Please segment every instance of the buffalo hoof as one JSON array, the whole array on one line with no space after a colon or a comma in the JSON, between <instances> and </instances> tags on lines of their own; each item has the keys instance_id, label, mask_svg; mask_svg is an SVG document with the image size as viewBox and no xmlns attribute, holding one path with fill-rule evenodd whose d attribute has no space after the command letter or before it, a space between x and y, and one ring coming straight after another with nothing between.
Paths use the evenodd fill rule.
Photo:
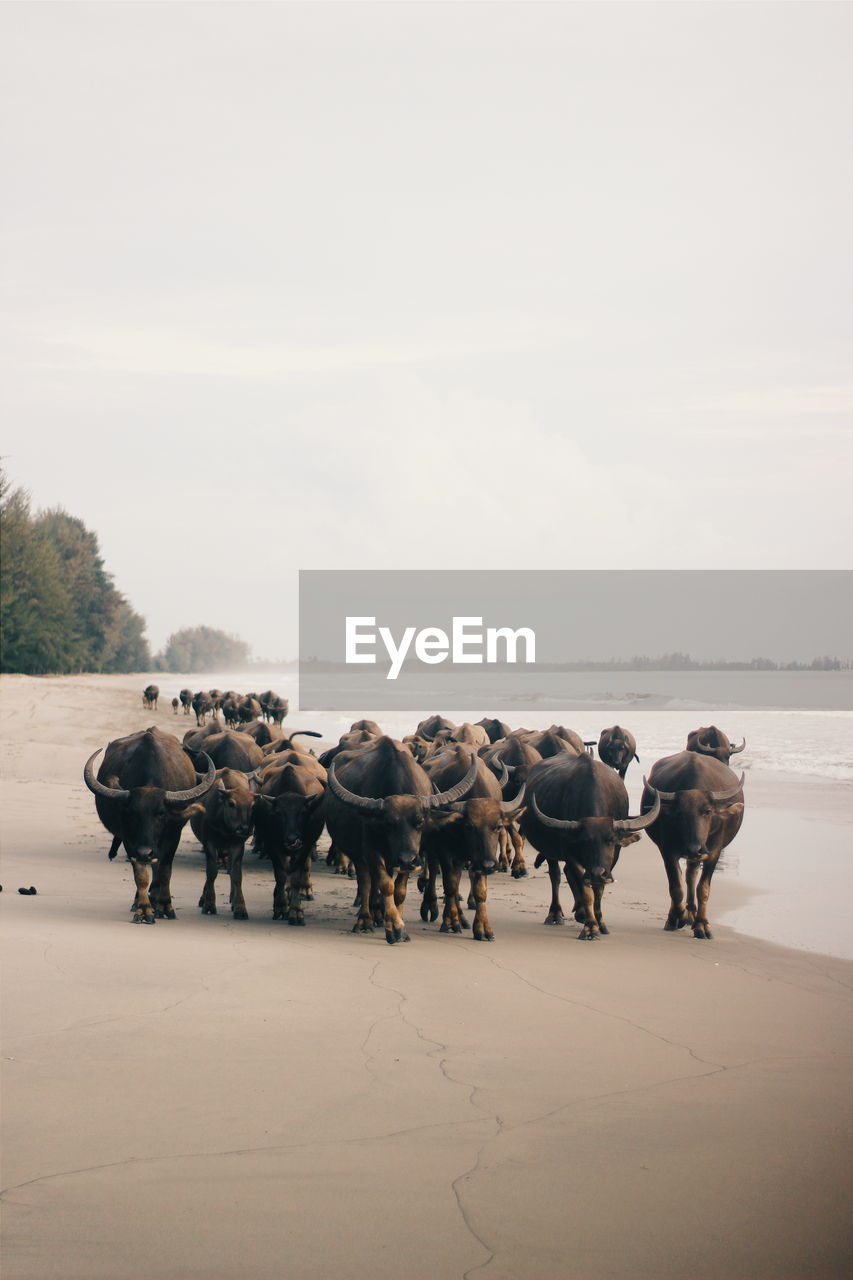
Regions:
<instances>
[{"instance_id":1,"label":"buffalo hoof","mask_svg":"<svg viewBox=\"0 0 853 1280\"><path fill-rule=\"evenodd\" d=\"M423 922L434 922L438 917L438 909L435 905L427 903L422 903L420 909L420 917Z\"/></svg>"},{"instance_id":2,"label":"buffalo hoof","mask_svg":"<svg viewBox=\"0 0 853 1280\"><path fill-rule=\"evenodd\" d=\"M217 908L213 903L208 905L202 905L202 913L209 915L217 915Z\"/></svg>"},{"instance_id":3,"label":"buffalo hoof","mask_svg":"<svg viewBox=\"0 0 853 1280\"><path fill-rule=\"evenodd\" d=\"M305 926L305 921L303 916L296 916L288 919L288 924L292 926Z\"/></svg>"},{"instance_id":4,"label":"buffalo hoof","mask_svg":"<svg viewBox=\"0 0 853 1280\"><path fill-rule=\"evenodd\" d=\"M696 923L693 927L694 937L700 940L713 940L713 935L709 926Z\"/></svg>"},{"instance_id":5,"label":"buffalo hoof","mask_svg":"<svg viewBox=\"0 0 853 1280\"><path fill-rule=\"evenodd\" d=\"M352 932L357 933L372 934L374 931L374 927L372 923L359 919L353 927Z\"/></svg>"},{"instance_id":6,"label":"buffalo hoof","mask_svg":"<svg viewBox=\"0 0 853 1280\"><path fill-rule=\"evenodd\" d=\"M389 945L393 945L399 942L406 942L410 941L408 933L403 929L385 929L385 935L386 941Z\"/></svg>"},{"instance_id":7,"label":"buffalo hoof","mask_svg":"<svg viewBox=\"0 0 853 1280\"><path fill-rule=\"evenodd\" d=\"M602 920L599 924L599 932L604 935L609 934L609 929Z\"/></svg>"},{"instance_id":8,"label":"buffalo hoof","mask_svg":"<svg viewBox=\"0 0 853 1280\"><path fill-rule=\"evenodd\" d=\"M528 875L528 871L526 867L519 867L517 868L513 868L512 873L512 877L517 879L527 877Z\"/></svg>"},{"instance_id":9,"label":"buffalo hoof","mask_svg":"<svg viewBox=\"0 0 853 1280\"><path fill-rule=\"evenodd\" d=\"M565 921L564 915L561 912L560 914L550 913L543 922L545 925L558 926L562 926Z\"/></svg>"},{"instance_id":10,"label":"buffalo hoof","mask_svg":"<svg viewBox=\"0 0 853 1280\"><path fill-rule=\"evenodd\" d=\"M578 940L585 941L596 941L599 935L598 931L584 930L578 935Z\"/></svg>"},{"instance_id":11,"label":"buffalo hoof","mask_svg":"<svg viewBox=\"0 0 853 1280\"><path fill-rule=\"evenodd\" d=\"M494 939L494 933L490 931L482 932L475 931L474 935L474 939L478 941L485 941L492 942Z\"/></svg>"},{"instance_id":12,"label":"buffalo hoof","mask_svg":"<svg viewBox=\"0 0 853 1280\"><path fill-rule=\"evenodd\" d=\"M234 919L245 920L249 919L247 909L234 909L232 913Z\"/></svg>"},{"instance_id":13,"label":"buffalo hoof","mask_svg":"<svg viewBox=\"0 0 853 1280\"><path fill-rule=\"evenodd\" d=\"M283 909L274 909L273 914L273 919L276 920L285 919L285 913Z\"/></svg>"},{"instance_id":14,"label":"buffalo hoof","mask_svg":"<svg viewBox=\"0 0 853 1280\"><path fill-rule=\"evenodd\" d=\"M314 901L314 895L312 890L308 890L300 892L300 897L305 901Z\"/></svg>"},{"instance_id":15,"label":"buffalo hoof","mask_svg":"<svg viewBox=\"0 0 853 1280\"><path fill-rule=\"evenodd\" d=\"M164 919L176 919L176 914L173 908L158 908L156 911L157 918ZM215 914L215 907L214 912Z\"/></svg>"},{"instance_id":16,"label":"buffalo hoof","mask_svg":"<svg viewBox=\"0 0 853 1280\"><path fill-rule=\"evenodd\" d=\"M350 866L347 871L348 878L352 879L356 879L356 871L354 866Z\"/></svg>"}]
</instances>

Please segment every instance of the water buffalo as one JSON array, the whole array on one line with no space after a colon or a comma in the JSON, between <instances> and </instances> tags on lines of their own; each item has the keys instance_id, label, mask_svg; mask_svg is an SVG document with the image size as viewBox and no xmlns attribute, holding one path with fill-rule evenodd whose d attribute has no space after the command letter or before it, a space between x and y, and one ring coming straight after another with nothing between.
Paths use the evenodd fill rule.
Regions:
<instances>
[{"instance_id":1,"label":"water buffalo","mask_svg":"<svg viewBox=\"0 0 853 1280\"><path fill-rule=\"evenodd\" d=\"M183 713L188 716L191 712L192 708L193 692L191 689L185 688L180 690L179 695L180 702L183 709Z\"/></svg>"},{"instance_id":2,"label":"water buffalo","mask_svg":"<svg viewBox=\"0 0 853 1280\"><path fill-rule=\"evenodd\" d=\"M657 761L652 769L643 794L643 808L652 805L653 788L657 791L653 803L660 808L656 819L648 828L648 833L661 852L669 884L670 905L664 929L672 931L691 924L696 939L712 939L707 910L712 877L722 850L735 838L743 819L743 773L740 778L724 763L713 756L687 750ZM681 859L686 859L687 903L680 864Z\"/></svg>"},{"instance_id":3,"label":"water buffalo","mask_svg":"<svg viewBox=\"0 0 853 1280\"><path fill-rule=\"evenodd\" d=\"M540 852L535 865L547 860L552 889L552 900L546 924L562 923L563 915L559 900L559 864L563 862L566 879L574 894L574 918L583 926L580 938L590 940L608 931L602 916L601 900L605 884L612 882L612 873L623 846L639 838L638 833L652 823L660 808L657 799L648 814L628 817L628 796L623 782L611 768L585 753L579 756L563 753L542 761L531 770L527 782L528 805L521 823L522 834Z\"/></svg>"},{"instance_id":4,"label":"water buffalo","mask_svg":"<svg viewBox=\"0 0 853 1280\"><path fill-rule=\"evenodd\" d=\"M725 733L714 726L710 726L691 731L688 735L686 750L715 758L725 765L729 765L730 757L741 752L745 749L745 737L739 746L733 746Z\"/></svg>"},{"instance_id":5,"label":"water buffalo","mask_svg":"<svg viewBox=\"0 0 853 1280\"><path fill-rule=\"evenodd\" d=\"M203 749L213 761L217 769L229 768L250 773L260 767L265 759L263 751L248 734L233 730L228 729L206 736L203 740Z\"/></svg>"},{"instance_id":6,"label":"water buffalo","mask_svg":"<svg viewBox=\"0 0 853 1280\"><path fill-rule=\"evenodd\" d=\"M250 789L246 772L223 767L216 772L214 784L201 802L192 806L190 814L191 829L204 848L206 860L206 879L198 905L204 914L216 914L215 882L220 866L228 869L231 884L230 903L235 919L247 919L248 915L242 890L242 866L245 843L252 831L255 795Z\"/></svg>"},{"instance_id":7,"label":"water buffalo","mask_svg":"<svg viewBox=\"0 0 853 1280\"><path fill-rule=\"evenodd\" d=\"M206 691L200 691L194 694L191 704L196 716L197 726L203 726L208 715L213 713L214 709L212 700Z\"/></svg>"},{"instance_id":8,"label":"water buffalo","mask_svg":"<svg viewBox=\"0 0 853 1280\"><path fill-rule=\"evenodd\" d=\"M287 762L282 767L265 770L261 778L256 810L256 847L270 858L275 878L273 905L273 919L287 919L290 925L304 925L304 915L300 901L300 889L308 899L313 897L310 880L310 862L324 826L323 802L325 791L324 781L316 772L297 763Z\"/></svg>"},{"instance_id":9,"label":"water buffalo","mask_svg":"<svg viewBox=\"0 0 853 1280\"><path fill-rule=\"evenodd\" d=\"M384 735L355 752L342 752L329 766L326 820L334 845L354 861L358 882L359 914L353 931L371 933L380 898L386 939L390 944L408 940L402 913L409 873L418 860L425 823L436 809L462 799L470 790L479 769L475 756L464 779L445 792L435 794L429 777L401 743Z\"/></svg>"},{"instance_id":10,"label":"water buffalo","mask_svg":"<svg viewBox=\"0 0 853 1280\"><path fill-rule=\"evenodd\" d=\"M624 780L631 760L635 759L639 764L639 757L636 753L636 741L632 733L616 725L610 728L602 730L598 743L598 750L599 758L617 772L620 778Z\"/></svg>"},{"instance_id":11,"label":"water buffalo","mask_svg":"<svg viewBox=\"0 0 853 1280\"><path fill-rule=\"evenodd\" d=\"M135 923L153 924L156 917L174 919L170 890L172 863L190 806L208 792L215 779L215 764L202 752L196 757L206 773L199 780L190 752L173 736L152 727L108 744L96 778L93 763L103 748L96 749L84 766L84 781L95 796L99 819L114 838L108 855L112 860L122 844L133 869L136 891L132 909Z\"/></svg>"},{"instance_id":12,"label":"water buffalo","mask_svg":"<svg viewBox=\"0 0 853 1280\"><path fill-rule=\"evenodd\" d=\"M422 850L426 865L422 881L424 896L421 908L421 919L437 918L436 873L440 867L444 894L444 907L441 932L457 932L469 926L460 906L459 885L463 870L469 870L471 882L469 905L475 905L473 935L476 940L494 940L494 935L487 912L487 877L497 868L500 838L520 812L524 793L524 783L511 801L502 800L501 781L508 777L506 769L500 782L483 761L462 744L454 744L429 761L425 767L434 787L445 792L468 776L473 758L478 771L465 798L444 804L434 812L422 841Z\"/></svg>"},{"instance_id":13,"label":"water buffalo","mask_svg":"<svg viewBox=\"0 0 853 1280\"><path fill-rule=\"evenodd\" d=\"M147 709L156 709L160 691L158 686L154 684L149 684L144 690L142 696L143 707Z\"/></svg>"}]
</instances>

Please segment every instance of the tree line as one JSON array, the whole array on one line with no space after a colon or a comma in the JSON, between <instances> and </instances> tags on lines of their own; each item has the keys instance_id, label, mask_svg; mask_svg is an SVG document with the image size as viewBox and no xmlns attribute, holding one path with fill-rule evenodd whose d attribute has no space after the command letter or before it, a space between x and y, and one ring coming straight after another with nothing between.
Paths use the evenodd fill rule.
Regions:
<instances>
[{"instance_id":1,"label":"tree line","mask_svg":"<svg viewBox=\"0 0 853 1280\"><path fill-rule=\"evenodd\" d=\"M4 468L0 465L0 672L38 675L84 672L115 673L158 671L188 672L247 666L250 646L236 637L206 626L185 628L172 634L161 652L152 657L146 633L146 623L117 588L101 557L98 538L80 519L59 508L33 512L29 493L21 488L13 488Z\"/></svg>"}]
</instances>

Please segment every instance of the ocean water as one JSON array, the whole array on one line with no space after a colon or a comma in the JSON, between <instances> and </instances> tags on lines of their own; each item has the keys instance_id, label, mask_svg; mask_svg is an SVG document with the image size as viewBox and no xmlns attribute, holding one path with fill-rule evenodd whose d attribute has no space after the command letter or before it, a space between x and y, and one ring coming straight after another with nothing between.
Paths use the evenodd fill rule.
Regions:
<instances>
[{"instance_id":1,"label":"ocean water","mask_svg":"<svg viewBox=\"0 0 853 1280\"><path fill-rule=\"evenodd\" d=\"M437 711L458 723L496 715L514 727L541 728L557 722L574 729L587 739L597 739L602 729L618 723L635 734L642 767L647 769L656 759L684 748L689 730L714 723L737 744L745 737L748 749L734 759L740 768L827 778L840 782L853 782L853 672L595 672L565 673L566 701L539 706L521 689L517 709L507 709L504 685L502 710L492 704L468 710L432 704L426 692L414 711L409 706L380 711L367 707L354 711L313 711L301 713L298 708L298 680L295 672L253 670L186 676L156 675L163 699L169 700L183 687L265 691L268 687L291 700L287 728L315 728L333 742L359 717L373 718L393 737L412 732L419 720Z\"/></svg>"}]
</instances>

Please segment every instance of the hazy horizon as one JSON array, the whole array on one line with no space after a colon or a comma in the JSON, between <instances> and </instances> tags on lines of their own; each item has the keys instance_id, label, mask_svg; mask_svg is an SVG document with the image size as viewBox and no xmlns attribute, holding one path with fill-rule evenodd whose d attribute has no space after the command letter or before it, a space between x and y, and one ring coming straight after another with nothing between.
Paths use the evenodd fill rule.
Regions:
<instances>
[{"instance_id":1,"label":"hazy horizon","mask_svg":"<svg viewBox=\"0 0 853 1280\"><path fill-rule=\"evenodd\" d=\"M241 636L262 660L296 658L298 569L846 569L851 567L851 171L849 165L851 6L826 3L429 3L114 4L69 2L1 6L4 164L3 455L11 483L28 489L37 508L61 505L98 534L107 570L147 624L152 653L178 628L204 624Z\"/></svg>"}]
</instances>

